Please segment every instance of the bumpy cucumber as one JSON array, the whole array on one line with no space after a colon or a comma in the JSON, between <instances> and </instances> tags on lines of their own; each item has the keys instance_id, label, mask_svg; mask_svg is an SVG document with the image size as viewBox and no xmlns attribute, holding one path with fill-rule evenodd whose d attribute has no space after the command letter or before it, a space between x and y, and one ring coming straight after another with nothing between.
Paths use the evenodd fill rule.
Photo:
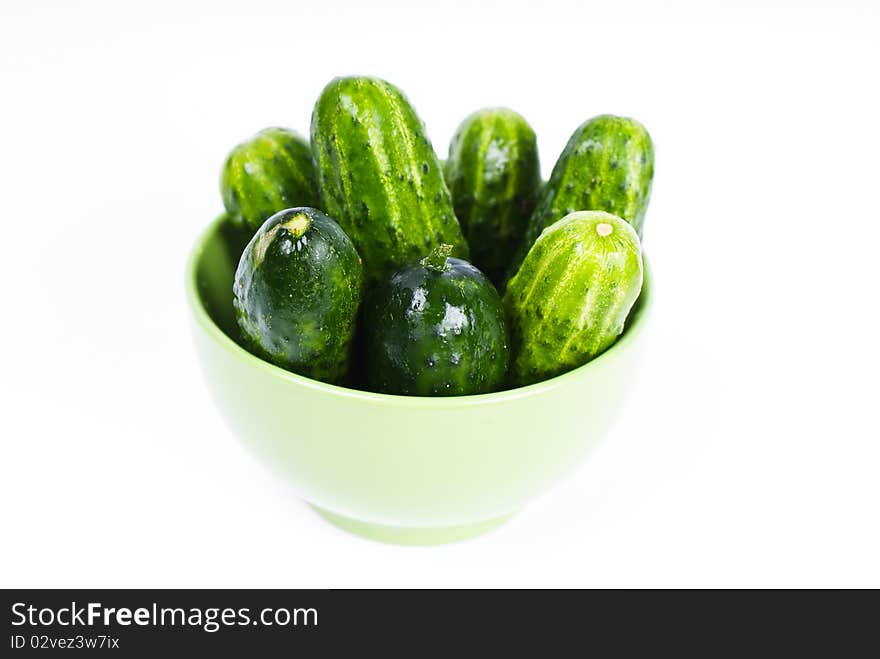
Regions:
<instances>
[{"instance_id":1,"label":"bumpy cucumber","mask_svg":"<svg viewBox=\"0 0 880 659\"><path fill-rule=\"evenodd\" d=\"M512 345L511 379L515 385L525 385L552 377L584 364L606 350L622 332L628 313L640 294L643 280L643 266L640 242L634 228L621 218L602 211L573 212L544 230L530 250L516 275L509 281L504 299Z\"/></svg>"},{"instance_id":2,"label":"bumpy cucumber","mask_svg":"<svg viewBox=\"0 0 880 659\"><path fill-rule=\"evenodd\" d=\"M311 208L292 208L278 213L265 222L245 248L237 269L234 286L234 303L236 318L246 344L256 354L279 366L314 379L343 384L349 369L356 317L361 300L363 281L361 260L353 244L337 223L319 211Z\"/></svg>"},{"instance_id":3,"label":"bumpy cucumber","mask_svg":"<svg viewBox=\"0 0 880 659\"><path fill-rule=\"evenodd\" d=\"M535 210L529 220L525 238L519 249L509 273L513 273L543 229L549 226L569 213L580 210L601 210L617 215L632 224L641 238L645 212L649 202L654 169L654 150L651 138L644 126L633 119L611 115L600 115L582 124L572 135L555 165L549 180L543 188Z\"/></svg>"},{"instance_id":4,"label":"bumpy cucumber","mask_svg":"<svg viewBox=\"0 0 880 659\"><path fill-rule=\"evenodd\" d=\"M372 389L387 393L427 396L446 396L485 393L496 390L504 383L508 364L509 346L501 299L490 281L477 269L465 261L448 257L452 247L443 244L418 263L403 268L370 295L365 315L367 376Z\"/></svg>"},{"instance_id":5,"label":"bumpy cucumber","mask_svg":"<svg viewBox=\"0 0 880 659\"><path fill-rule=\"evenodd\" d=\"M323 91L312 113L311 138L324 210L337 220L352 239L364 260L366 277L372 283L382 280L399 267L422 257L433 248L444 243L452 244L456 256L467 257L468 249L453 209L452 200L442 174L440 163L427 136L424 126L403 94L394 86L382 80L364 77L348 77L334 79Z\"/></svg>"},{"instance_id":6,"label":"bumpy cucumber","mask_svg":"<svg viewBox=\"0 0 880 659\"><path fill-rule=\"evenodd\" d=\"M234 148L227 157L221 173L221 191L225 207L233 222L254 232L272 215L281 210L293 207L310 207L319 205L315 169L309 145L303 138L293 131L282 128L267 128Z\"/></svg>"},{"instance_id":7,"label":"bumpy cucumber","mask_svg":"<svg viewBox=\"0 0 880 659\"><path fill-rule=\"evenodd\" d=\"M516 249L522 240L529 217L534 207L536 192L541 182L536 136L533 130L520 114L505 108L491 108L477 111L466 118L458 128L451 142L445 170L447 183L452 194L455 211L469 245L473 263L497 284L501 284Z\"/></svg>"}]
</instances>

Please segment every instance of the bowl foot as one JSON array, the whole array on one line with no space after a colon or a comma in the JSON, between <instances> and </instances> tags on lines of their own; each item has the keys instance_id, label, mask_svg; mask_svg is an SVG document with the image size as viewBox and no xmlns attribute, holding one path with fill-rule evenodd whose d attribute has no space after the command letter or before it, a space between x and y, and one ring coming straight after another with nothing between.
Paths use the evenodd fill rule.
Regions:
<instances>
[{"instance_id":1,"label":"bowl foot","mask_svg":"<svg viewBox=\"0 0 880 659\"><path fill-rule=\"evenodd\" d=\"M310 505L319 515L332 524L350 533L372 540L389 544L406 545L435 545L451 543L469 539L490 531L502 525L517 513L514 512L497 518L470 524L442 527L405 527L376 524L343 516L311 504Z\"/></svg>"}]
</instances>

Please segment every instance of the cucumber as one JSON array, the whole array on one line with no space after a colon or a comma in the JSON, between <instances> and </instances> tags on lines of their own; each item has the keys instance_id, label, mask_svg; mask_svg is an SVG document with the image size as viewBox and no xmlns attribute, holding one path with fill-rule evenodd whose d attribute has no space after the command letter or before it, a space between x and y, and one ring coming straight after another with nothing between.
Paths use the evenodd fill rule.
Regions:
<instances>
[{"instance_id":1,"label":"cucumber","mask_svg":"<svg viewBox=\"0 0 880 659\"><path fill-rule=\"evenodd\" d=\"M542 230L571 212L582 210L601 210L617 215L632 224L641 238L645 212L649 203L654 169L654 147L649 134L642 124L633 119L611 115L601 115L587 121L573 133L554 167L550 178L543 188L535 210L529 220L525 237L512 264L510 273L514 272Z\"/></svg>"},{"instance_id":2,"label":"cucumber","mask_svg":"<svg viewBox=\"0 0 880 659\"><path fill-rule=\"evenodd\" d=\"M514 385L525 385L553 377L588 362L612 345L623 330L628 313L640 294L643 280L643 263L640 241L633 227L623 219L602 211L573 212L544 230L530 250L516 275L509 281L504 298L512 349L511 378Z\"/></svg>"},{"instance_id":3,"label":"cucumber","mask_svg":"<svg viewBox=\"0 0 880 659\"><path fill-rule=\"evenodd\" d=\"M524 236L526 225L535 205L536 193L541 183L536 134L522 116L507 108L489 108L472 113L459 126L451 141L446 168L446 181L452 194L455 212L470 247L472 262L498 285L502 283L514 253Z\"/></svg>"},{"instance_id":4,"label":"cucumber","mask_svg":"<svg viewBox=\"0 0 880 659\"><path fill-rule=\"evenodd\" d=\"M236 272L233 291L235 315L246 346L255 354L279 366L314 379L339 384L344 383L349 370L356 318L361 300L363 284L362 262L353 244L336 222L316 209L301 207L281 211L267 220L244 249Z\"/></svg>"},{"instance_id":5,"label":"cucumber","mask_svg":"<svg viewBox=\"0 0 880 659\"><path fill-rule=\"evenodd\" d=\"M475 267L463 260L449 257L451 246L442 244L419 262L401 269L371 294L365 312L366 346L365 354L368 383L373 390L387 393L422 396L449 396L484 393L497 390L505 381L509 357L509 345L501 299L490 281Z\"/></svg>"},{"instance_id":6,"label":"cucumber","mask_svg":"<svg viewBox=\"0 0 880 659\"><path fill-rule=\"evenodd\" d=\"M252 234L272 215L281 210L293 207L311 207L319 205L319 200L314 165L308 143L295 132L287 129L274 127L262 130L250 139L236 146L229 154L224 164L221 175L221 192L225 208L234 224L249 229Z\"/></svg>"},{"instance_id":7,"label":"cucumber","mask_svg":"<svg viewBox=\"0 0 880 659\"><path fill-rule=\"evenodd\" d=\"M468 249L454 212L451 197L443 177L440 164L419 118L403 94L394 86L380 79L364 77L345 77L332 80L323 91L314 108L311 124L311 139L323 207L348 233L364 260L365 274L371 285L381 281L398 268L421 257L439 244L452 244L455 255L467 258Z\"/></svg>"}]
</instances>

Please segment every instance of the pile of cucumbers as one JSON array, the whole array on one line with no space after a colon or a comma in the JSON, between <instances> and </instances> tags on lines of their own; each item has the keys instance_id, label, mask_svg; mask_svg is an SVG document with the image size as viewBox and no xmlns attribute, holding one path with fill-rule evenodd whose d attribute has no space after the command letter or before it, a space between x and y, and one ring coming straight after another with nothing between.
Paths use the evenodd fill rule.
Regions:
<instances>
[{"instance_id":1,"label":"pile of cucumbers","mask_svg":"<svg viewBox=\"0 0 880 659\"><path fill-rule=\"evenodd\" d=\"M479 394L534 383L578 367L605 351L619 336L643 283L642 226L650 195L654 164L653 143L643 125L632 119L603 114L584 123L571 136L546 183L541 180L535 132L519 114L507 109L483 109L465 118L454 135L445 163L438 159L419 116L399 89L375 77L344 77L328 83L312 113L310 142L286 128L268 128L231 150L222 170L221 189L229 220L252 236L241 256L234 282L234 308L243 343L255 354L283 368L325 382L395 394L433 396Z\"/></svg>"}]
</instances>

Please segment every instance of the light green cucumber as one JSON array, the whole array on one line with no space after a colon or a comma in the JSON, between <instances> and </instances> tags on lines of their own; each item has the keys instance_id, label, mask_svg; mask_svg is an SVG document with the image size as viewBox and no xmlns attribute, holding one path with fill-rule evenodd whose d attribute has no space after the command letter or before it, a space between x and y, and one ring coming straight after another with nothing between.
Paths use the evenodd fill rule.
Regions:
<instances>
[{"instance_id":1,"label":"light green cucumber","mask_svg":"<svg viewBox=\"0 0 880 659\"><path fill-rule=\"evenodd\" d=\"M511 380L516 387L551 378L586 363L611 346L623 330L627 315L640 294L643 278L643 265L640 241L633 227L621 218L602 211L573 212L544 230L530 250L516 275L509 282L503 299L511 338Z\"/></svg>"}]
</instances>

